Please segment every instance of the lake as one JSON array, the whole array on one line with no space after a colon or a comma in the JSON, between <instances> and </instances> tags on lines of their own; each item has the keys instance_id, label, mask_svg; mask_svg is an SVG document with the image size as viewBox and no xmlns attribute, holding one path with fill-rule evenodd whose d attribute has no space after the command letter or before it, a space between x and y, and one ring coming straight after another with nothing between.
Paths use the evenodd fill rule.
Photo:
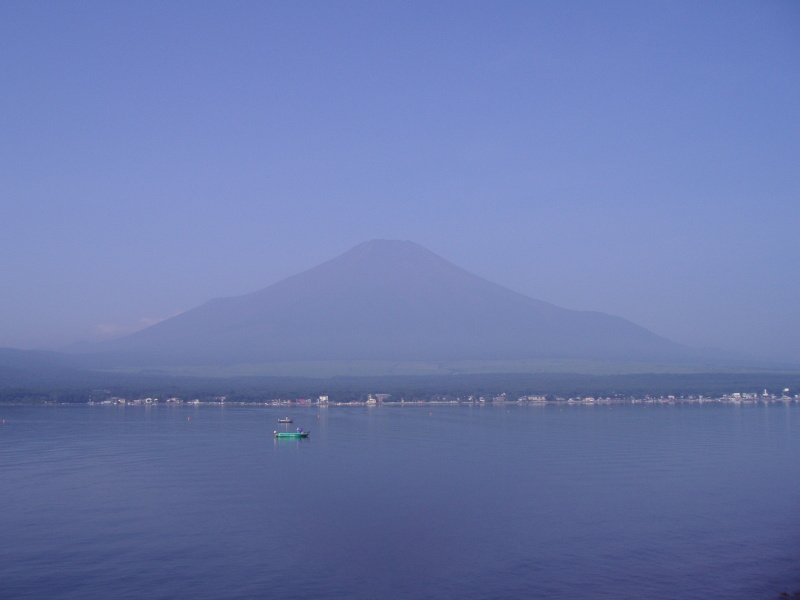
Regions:
<instances>
[{"instance_id":1,"label":"lake","mask_svg":"<svg viewBox=\"0 0 800 600\"><path fill-rule=\"evenodd\" d=\"M0 406L0 499L3 511L0 529L0 597L19 599L334 599L709 599L772 599L800 589L800 405L620 405L379 406L281 408L253 406ZM307 440L274 440L278 418L288 415L312 433Z\"/></svg>"}]
</instances>

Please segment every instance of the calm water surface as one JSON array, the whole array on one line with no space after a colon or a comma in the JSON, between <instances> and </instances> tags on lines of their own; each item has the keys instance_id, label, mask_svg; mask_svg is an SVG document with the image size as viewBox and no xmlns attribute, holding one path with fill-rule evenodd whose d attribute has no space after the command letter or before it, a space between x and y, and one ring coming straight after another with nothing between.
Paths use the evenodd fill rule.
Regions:
<instances>
[{"instance_id":1,"label":"calm water surface","mask_svg":"<svg viewBox=\"0 0 800 600\"><path fill-rule=\"evenodd\" d=\"M0 407L0 503L0 597L26 599L248 599L252 598L449 599L771 599L800 588L800 405L721 406L717 405L635 406L345 407L292 409L295 424L312 430L309 440L274 440L271 433L288 410L263 407L161 407Z\"/></svg>"}]
</instances>

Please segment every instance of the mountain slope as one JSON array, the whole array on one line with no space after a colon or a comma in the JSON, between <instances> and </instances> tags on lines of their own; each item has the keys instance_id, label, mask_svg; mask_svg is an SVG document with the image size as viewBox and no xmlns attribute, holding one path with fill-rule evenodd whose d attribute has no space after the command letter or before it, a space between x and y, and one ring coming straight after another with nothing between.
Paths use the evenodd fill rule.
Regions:
<instances>
[{"instance_id":1,"label":"mountain slope","mask_svg":"<svg viewBox=\"0 0 800 600\"><path fill-rule=\"evenodd\" d=\"M356 360L502 360L536 358L572 358L610 360L666 361L690 359L693 352L626 320L600 313L567 310L520 294L467 272L413 242L375 240L361 244L332 260L256 292L242 296L217 299L131 335L98 346L96 350L118 356L118 360L167 364L223 365L283 361Z\"/></svg>"}]
</instances>

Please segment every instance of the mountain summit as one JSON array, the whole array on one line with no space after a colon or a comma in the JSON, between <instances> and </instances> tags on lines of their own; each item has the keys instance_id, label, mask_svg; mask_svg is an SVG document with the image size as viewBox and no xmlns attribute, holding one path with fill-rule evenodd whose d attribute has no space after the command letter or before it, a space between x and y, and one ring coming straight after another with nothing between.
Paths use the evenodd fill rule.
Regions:
<instances>
[{"instance_id":1,"label":"mountain summit","mask_svg":"<svg viewBox=\"0 0 800 600\"><path fill-rule=\"evenodd\" d=\"M569 310L519 294L468 272L411 241L375 240L360 244L330 261L247 295L217 299L128 336L99 345L97 349L123 358L146 357L150 364L177 365L223 365L293 361L370 360L425 361L547 359L572 359L666 361L687 359L693 352L626 320L601 313Z\"/></svg>"}]
</instances>

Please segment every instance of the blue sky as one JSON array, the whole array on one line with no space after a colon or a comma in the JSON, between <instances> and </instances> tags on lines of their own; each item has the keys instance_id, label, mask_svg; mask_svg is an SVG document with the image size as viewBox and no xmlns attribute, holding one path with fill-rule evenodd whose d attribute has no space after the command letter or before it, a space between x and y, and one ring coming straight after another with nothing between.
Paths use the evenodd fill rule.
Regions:
<instances>
[{"instance_id":1,"label":"blue sky","mask_svg":"<svg viewBox=\"0 0 800 600\"><path fill-rule=\"evenodd\" d=\"M252 292L373 238L409 239L488 279L559 306L617 314L677 341L800 360L800 240L800 4L793 2L19 2L0 2L0 253L0 347L52 347L119 334L194 307L211 298Z\"/></svg>"}]
</instances>

